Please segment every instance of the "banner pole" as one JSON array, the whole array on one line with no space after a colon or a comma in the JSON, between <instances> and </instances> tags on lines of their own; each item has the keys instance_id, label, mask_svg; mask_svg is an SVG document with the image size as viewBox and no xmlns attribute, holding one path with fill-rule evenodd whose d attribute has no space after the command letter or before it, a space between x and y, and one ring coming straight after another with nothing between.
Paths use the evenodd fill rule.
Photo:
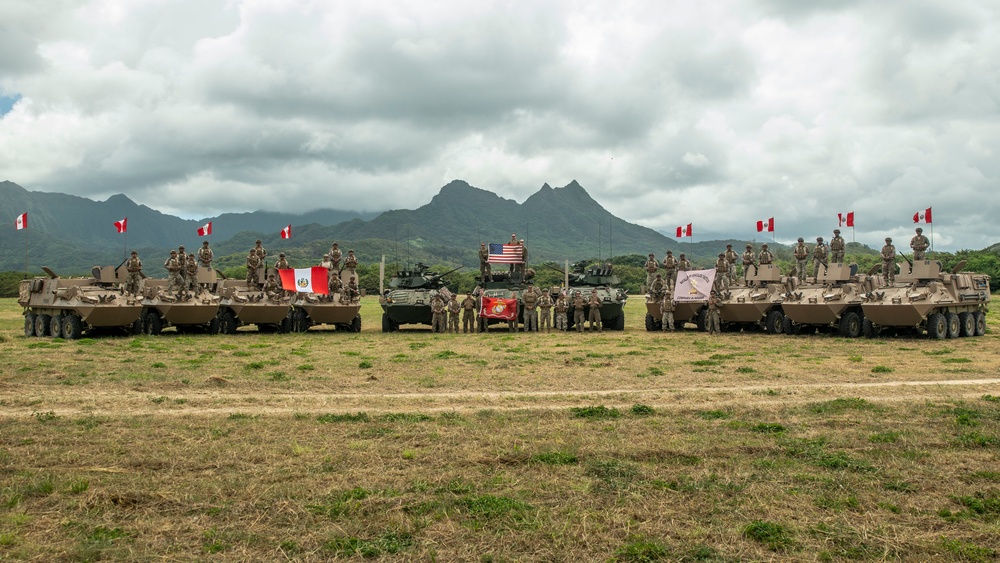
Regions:
<instances>
[{"instance_id":1,"label":"banner pole","mask_svg":"<svg viewBox=\"0 0 1000 563\"><path fill-rule=\"evenodd\" d=\"M29 265L28 256L28 245L29 229L26 227L24 228L25 232L25 274L24 278L27 279L29 274L28 263Z\"/></svg>"}]
</instances>

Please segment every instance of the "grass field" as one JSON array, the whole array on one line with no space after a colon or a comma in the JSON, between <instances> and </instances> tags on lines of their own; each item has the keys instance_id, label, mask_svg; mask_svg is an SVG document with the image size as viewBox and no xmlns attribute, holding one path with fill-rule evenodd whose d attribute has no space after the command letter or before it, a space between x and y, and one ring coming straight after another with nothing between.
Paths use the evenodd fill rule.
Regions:
<instances>
[{"instance_id":1,"label":"grass field","mask_svg":"<svg viewBox=\"0 0 1000 563\"><path fill-rule=\"evenodd\" d=\"M993 561L1000 557L1000 335L992 312L986 337L936 341L918 338L848 340L828 335L790 337L759 334L646 333L641 299L628 303L626 332L533 334L437 335L424 328L382 335L376 299L364 298L361 334L320 330L291 336L243 332L233 336L94 337L73 341L23 337L21 311L13 299L0 300L0 556L12 560L323 560L345 558L432 561L564 561L928 560Z\"/></svg>"}]
</instances>

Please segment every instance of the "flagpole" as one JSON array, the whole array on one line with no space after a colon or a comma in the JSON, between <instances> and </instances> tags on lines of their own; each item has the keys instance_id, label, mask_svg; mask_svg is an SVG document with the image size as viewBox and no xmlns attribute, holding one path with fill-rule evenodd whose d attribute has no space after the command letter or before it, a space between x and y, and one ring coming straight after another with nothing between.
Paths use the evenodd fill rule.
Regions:
<instances>
[{"instance_id":1,"label":"flagpole","mask_svg":"<svg viewBox=\"0 0 1000 563\"><path fill-rule=\"evenodd\" d=\"M933 253L933 244L934 240L933 227L933 221L928 224L930 225L930 229L931 237L930 236L931 245L930 252Z\"/></svg>"},{"instance_id":2,"label":"flagpole","mask_svg":"<svg viewBox=\"0 0 1000 563\"><path fill-rule=\"evenodd\" d=\"M24 229L25 231L25 274L24 278L27 279L29 274L28 265L29 264L28 257L28 246L29 230L26 225Z\"/></svg>"}]
</instances>

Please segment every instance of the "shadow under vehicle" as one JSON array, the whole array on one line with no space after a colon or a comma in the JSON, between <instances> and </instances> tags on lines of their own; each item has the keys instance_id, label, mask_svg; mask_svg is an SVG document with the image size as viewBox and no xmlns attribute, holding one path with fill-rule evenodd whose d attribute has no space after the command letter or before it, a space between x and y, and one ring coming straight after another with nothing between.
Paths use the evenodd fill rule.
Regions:
<instances>
[{"instance_id":1,"label":"shadow under vehicle","mask_svg":"<svg viewBox=\"0 0 1000 563\"><path fill-rule=\"evenodd\" d=\"M446 287L443 278L461 268L457 268L441 274L428 270L427 266L418 262L412 270L399 270L388 284L388 288L380 298L380 304L383 310L382 321L382 332L393 332L399 330L400 326L406 324L421 324L431 326L433 318L431 307L431 299L440 292L446 303L450 299L451 293Z\"/></svg>"},{"instance_id":2,"label":"shadow under vehicle","mask_svg":"<svg viewBox=\"0 0 1000 563\"><path fill-rule=\"evenodd\" d=\"M625 290L617 286L621 283L620 279L614 272L611 264L599 265L595 264L587 268L584 263L576 263L568 276L567 300L569 305L567 327L569 331L574 325L574 316L575 312L572 302L572 297L575 292L579 292L585 301L589 301L592 290L596 290L597 294L601 301L600 313L602 328L610 330L624 330L624 306L628 296ZM589 303L585 308L584 315L585 319L589 317L590 309ZM558 268L552 268L562 272Z\"/></svg>"},{"instance_id":3,"label":"shadow under vehicle","mask_svg":"<svg viewBox=\"0 0 1000 563\"><path fill-rule=\"evenodd\" d=\"M270 332L289 333L292 329L291 294L283 290L269 292L259 289L260 285L249 286L245 280L220 278L217 272L206 269L204 278L199 270L199 283L206 283L220 299L217 316L219 322L218 331L222 334L234 334L240 326L255 326L259 332ZM277 276L276 270L268 268L268 273Z\"/></svg>"},{"instance_id":4,"label":"shadow under vehicle","mask_svg":"<svg viewBox=\"0 0 1000 563\"><path fill-rule=\"evenodd\" d=\"M795 280L791 278L782 308L784 312L784 332L791 335L820 330L834 330L842 337L855 338L862 333L865 316L862 305L866 295L883 286L882 277L872 274L879 268L878 264L866 274L857 274L857 264L830 263L822 268L815 284L797 286Z\"/></svg>"},{"instance_id":5,"label":"shadow under vehicle","mask_svg":"<svg viewBox=\"0 0 1000 563\"><path fill-rule=\"evenodd\" d=\"M988 275L962 272L966 262L961 260L950 272L943 272L940 261L923 260L909 263L908 272L897 274L894 285L867 293L862 306L864 318L862 331L866 337L875 337L890 329L912 329L920 332L925 331L929 337L939 339L972 336L982 336L986 330L986 315L991 298Z\"/></svg>"},{"instance_id":6,"label":"shadow under vehicle","mask_svg":"<svg viewBox=\"0 0 1000 563\"><path fill-rule=\"evenodd\" d=\"M199 268L198 273L199 285L193 290L169 291L169 280L148 278L143 280L142 295L143 313L141 318L143 331L149 335L159 335L165 328L173 327L179 332L206 332L213 335L219 332L219 313L220 298L201 285L202 280L214 279L214 271L206 268Z\"/></svg>"},{"instance_id":7,"label":"shadow under vehicle","mask_svg":"<svg viewBox=\"0 0 1000 563\"><path fill-rule=\"evenodd\" d=\"M48 277L38 277L20 282L18 304L24 308L24 335L29 336L50 336L71 339L80 338L85 331L101 328L120 328L134 334L142 326L139 322L143 307L136 297L114 286L120 282L113 267L94 267L90 278L61 278L46 266L42 268Z\"/></svg>"},{"instance_id":8,"label":"shadow under vehicle","mask_svg":"<svg viewBox=\"0 0 1000 563\"><path fill-rule=\"evenodd\" d=\"M338 292L333 294L297 293L291 297L291 330L295 332L306 332L310 327L320 325L333 325L338 331L360 332L362 327L362 320L359 313L361 306L359 302L346 300L343 293Z\"/></svg>"}]
</instances>

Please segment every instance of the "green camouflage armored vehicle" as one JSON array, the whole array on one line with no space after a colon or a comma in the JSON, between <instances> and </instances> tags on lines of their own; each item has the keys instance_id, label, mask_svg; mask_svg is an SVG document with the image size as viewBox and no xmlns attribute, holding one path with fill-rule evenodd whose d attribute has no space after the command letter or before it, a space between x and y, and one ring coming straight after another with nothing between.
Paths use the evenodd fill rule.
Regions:
<instances>
[{"instance_id":1,"label":"green camouflage armored vehicle","mask_svg":"<svg viewBox=\"0 0 1000 563\"><path fill-rule=\"evenodd\" d=\"M26 336L50 336L71 339L80 338L84 331L101 328L120 328L134 334L140 330L142 307L137 298L114 286L119 282L113 266L103 268L95 267L90 278L61 278L47 267L43 268L47 276L21 281L19 289L18 304L24 308L24 332Z\"/></svg>"},{"instance_id":2,"label":"green camouflage armored vehicle","mask_svg":"<svg viewBox=\"0 0 1000 563\"><path fill-rule=\"evenodd\" d=\"M324 325L333 325L337 330L353 332L361 332L362 320L359 313L361 306L358 300L348 300L341 292L327 295L311 293L295 293L291 299L291 330L295 332L306 332L311 326Z\"/></svg>"},{"instance_id":3,"label":"green camouflage armored vehicle","mask_svg":"<svg viewBox=\"0 0 1000 563\"><path fill-rule=\"evenodd\" d=\"M950 272L943 272L940 261L922 260L912 263L905 274L900 272L892 286L872 291L867 294L862 306L864 317L862 330L866 337L875 337L889 329L912 329L926 332L929 337L939 339L972 336L982 336L986 330L985 318L991 298L988 275L962 272L966 261L961 262Z\"/></svg>"},{"instance_id":4,"label":"green camouflage armored vehicle","mask_svg":"<svg viewBox=\"0 0 1000 563\"><path fill-rule=\"evenodd\" d=\"M833 330L842 336L852 338L857 337L862 333L865 316L862 305L867 295L883 286L882 277L870 274L857 274L857 265L853 264L832 263L821 269L815 284L789 287L782 305L785 317L784 322L784 332L788 334L798 334L820 330Z\"/></svg>"},{"instance_id":5,"label":"green camouflage armored vehicle","mask_svg":"<svg viewBox=\"0 0 1000 563\"><path fill-rule=\"evenodd\" d=\"M205 283L210 284L213 288L213 292L220 297L219 309L217 314L219 321L219 333L224 334L234 334L239 326L256 325L258 332L275 332L286 333L291 332L292 322L291 295L284 290L270 291L249 287L245 280L220 279L214 280L206 279ZM206 270L206 277L215 278L214 273ZM278 275L272 267L267 273ZM201 283L201 272L199 272L199 280Z\"/></svg>"},{"instance_id":6,"label":"green camouflage armored vehicle","mask_svg":"<svg viewBox=\"0 0 1000 563\"><path fill-rule=\"evenodd\" d=\"M198 287L194 290L168 291L169 280L148 278L144 279L141 294L143 307L142 322L144 332L149 335L159 335L165 328L174 327L179 332L205 332L216 335L219 331L219 311L220 297L205 288L215 277L215 272L207 268L198 267Z\"/></svg>"},{"instance_id":7,"label":"green camouflage armored vehicle","mask_svg":"<svg viewBox=\"0 0 1000 563\"><path fill-rule=\"evenodd\" d=\"M440 293L447 303L452 293L445 287L443 278L462 267L441 274L431 271L421 263L417 263L413 270L399 270L389 282L388 287L380 298L380 304L383 310L382 321L382 332L393 332L399 330L400 326L406 324L421 324L430 326L432 323L431 298Z\"/></svg>"},{"instance_id":8,"label":"green camouflage armored vehicle","mask_svg":"<svg viewBox=\"0 0 1000 563\"><path fill-rule=\"evenodd\" d=\"M569 309L567 313L568 321L568 328L573 328L575 311L572 305L572 296L575 292L579 291L584 300L589 300L592 290L596 290L602 304L600 310L602 327L611 330L624 330L624 324L625 318L623 309L628 296L624 289L617 287L621 282L610 263L603 265L596 264L588 267L581 262L574 264L572 271L568 275L568 285L567 298ZM585 307L584 318L588 318L590 308L589 304Z\"/></svg>"}]
</instances>

